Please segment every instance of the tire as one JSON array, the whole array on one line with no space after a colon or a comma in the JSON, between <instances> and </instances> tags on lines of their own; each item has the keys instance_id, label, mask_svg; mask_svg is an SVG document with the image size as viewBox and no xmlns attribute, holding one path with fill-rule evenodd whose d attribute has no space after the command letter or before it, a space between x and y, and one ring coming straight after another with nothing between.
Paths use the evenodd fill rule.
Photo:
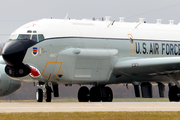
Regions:
<instances>
[{"instance_id":1,"label":"tire","mask_svg":"<svg viewBox=\"0 0 180 120\"><path fill-rule=\"evenodd\" d=\"M101 101L100 88L98 87L92 87L90 90L90 102L100 102Z\"/></svg>"},{"instance_id":2,"label":"tire","mask_svg":"<svg viewBox=\"0 0 180 120\"><path fill-rule=\"evenodd\" d=\"M47 102L51 102L51 93L52 91L50 87L49 86L46 90L45 97L45 101Z\"/></svg>"},{"instance_id":3,"label":"tire","mask_svg":"<svg viewBox=\"0 0 180 120\"><path fill-rule=\"evenodd\" d=\"M81 102L88 102L90 98L89 99L90 93L90 92L88 88L84 86L80 88L78 92L78 101Z\"/></svg>"},{"instance_id":4,"label":"tire","mask_svg":"<svg viewBox=\"0 0 180 120\"><path fill-rule=\"evenodd\" d=\"M36 94L36 98L37 102L42 102L43 100L43 93L42 89L37 89Z\"/></svg>"},{"instance_id":5,"label":"tire","mask_svg":"<svg viewBox=\"0 0 180 120\"><path fill-rule=\"evenodd\" d=\"M105 87L106 91L106 97L104 98L102 98L102 102L112 102L113 98L113 93L110 87Z\"/></svg>"},{"instance_id":6,"label":"tire","mask_svg":"<svg viewBox=\"0 0 180 120\"><path fill-rule=\"evenodd\" d=\"M179 93L179 88L177 86L173 86L171 87L170 87L168 95L170 103L171 102L179 102L179 98L177 94Z\"/></svg>"}]
</instances>

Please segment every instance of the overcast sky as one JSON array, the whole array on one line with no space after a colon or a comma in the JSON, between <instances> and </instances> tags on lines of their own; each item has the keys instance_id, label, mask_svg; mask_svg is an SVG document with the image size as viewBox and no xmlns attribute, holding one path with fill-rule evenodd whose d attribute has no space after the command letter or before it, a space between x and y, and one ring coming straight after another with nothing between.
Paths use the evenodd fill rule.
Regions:
<instances>
[{"instance_id":1,"label":"overcast sky","mask_svg":"<svg viewBox=\"0 0 180 120\"><path fill-rule=\"evenodd\" d=\"M178 0L121 0L13 0L6 0L1 2L0 7L0 43L6 41L11 33L16 29L22 25L28 22L39 19L44 18L57 18L61 19L65 18L66 14L69 13L68 18L80 19L87 18L92 19L93 17L100 18L106 16L111 16L111 20L119 21L119 17L125 17L125 21L134 22L139 22L138 18L145 18L146 22L155 23L157 19L163 19L162 23L168 23L168 20L175 20L175 24L180 22L180 1Z\"/></svg>"}]
</instances>

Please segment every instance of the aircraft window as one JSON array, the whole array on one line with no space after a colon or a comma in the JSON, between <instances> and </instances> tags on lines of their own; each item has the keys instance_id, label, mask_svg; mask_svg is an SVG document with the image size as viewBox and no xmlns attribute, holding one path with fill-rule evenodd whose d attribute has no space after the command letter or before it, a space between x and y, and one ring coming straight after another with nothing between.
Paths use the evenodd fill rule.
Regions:
<instances>
[{"instance_id":1,"label":"aircraft window","mask_svg":"<svg viewBox=\"0 0 180 120\"><path fill-rule=\"evenodd\" d=\"M27 34L19 34L18 38L16 38L20 40L25 39L30 39L31 35Z\"/></svg>"},{"instance_id":2,"label":"aircraft window","mask_svg":"<svg viewBox=\"0 0 180 120\"><path fill-rule=\"evenodd\" d=\"M42 34L38 34L38 40L40 41L44 40L44 36Z\"/></svg>"},{"instance_id":3,"label":"aircraft window","mask_svg":"<svg viewBox=\"0 0 180 120\"><path fill-rule=\"evenodd\" d=\"M32 33L32 31L30 30L28 30L27 33Z\"/></svg>"},{"instance_id":4,"label":"aircraft window","mask_svg":"<svg viewBox=\"0 0 180 120\"><path fill-rule=\"evenodd\" d=\"M33 31L33 33L37 33L37 31Z\"/></svg>"},{"instance_id":5,"label":"aircraft window","mask_svg":"<svg viewBox=\"0 0 180 120\"><path fill-rule=\"evenodd\" d=\"M32 40L37 41L37 35L32 35Z\"/></svg>"},{"instance_id":6,"label":"aircraft window","mask_svg":"<svg viewBox=\"0 0 180 120\"><path fill-rule=\"evenodd\" d=\"M17 36L17 34L12 34L11 36L10 34L9 40L17 39L18 34Z\"/></svg>"}]
</instances>

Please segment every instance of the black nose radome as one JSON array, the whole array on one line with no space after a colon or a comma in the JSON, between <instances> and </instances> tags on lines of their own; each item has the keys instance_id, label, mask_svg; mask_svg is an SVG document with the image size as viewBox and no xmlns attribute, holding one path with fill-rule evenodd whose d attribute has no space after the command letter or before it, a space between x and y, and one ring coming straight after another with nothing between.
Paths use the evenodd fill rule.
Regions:
<instances>
[{"instance_id":1,"label":"black nose radome","mask_svg":"<svg viewBox=\"0 0 180 120\"><path fill-rule=\"evenodd\" d=\"M25 55L28 48L36 44L37 43L36 41L28 40L14 40L7 42L4 47L2 53L3 58L7 65L6 64L5 70L6 74L11 77L21 77L25 76L29 74L31 70L29 66L24 64L23 62L22 64Z\"/></svg>"},{"instance_id":2,"label":"black nose radome","mask_svg":"<svg viewBox=\"0 0 180 120\"><path fill-rule=\"evenodd\" d=\"M37 43L36 41L28 40L14 40L7 42L4 47L2 53L3 58L7 64L7 65L12 66L16 66L21 65L25 55L28 48L36 44Z\"/></svg>"}]
</instances>

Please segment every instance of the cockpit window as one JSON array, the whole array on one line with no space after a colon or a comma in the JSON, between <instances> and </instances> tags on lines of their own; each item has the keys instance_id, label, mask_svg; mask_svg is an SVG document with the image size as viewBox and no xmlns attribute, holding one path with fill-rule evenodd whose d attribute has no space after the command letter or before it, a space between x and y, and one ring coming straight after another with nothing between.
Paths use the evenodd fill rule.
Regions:
<instances>
[{"instance_id":1,"label":"cockpit window","mask_svg":"<svg viewBox=\"0 0 180 120\"><path fill-rule=\"evenodd\" d=\"M9 38L9 40L17 39L18 34L11 34Z\"/></svg>"},{"instance_id":2,"label":"cockpit window","mask_svg":"<svg viewBox=\"0 0 180 120\"><path fill-rule=\"evenodd\" d=\"M38 40L40 41L44 40L44 36L42 34L38 34Z\"/></svg>"},{"instance_id":3,"label":"cockpit window","mask_svg":"<svg viewBox=\"0 0 180 120\"><path fill-rule=\"evenodd\" d=\"M16 38L20 40L23 39L30 39L31 35L27 34L19 34L18 38Z\"/></svg>"},{"instance_id":4,"label":"cockpit window","mask_svg":"<svg viewBox=\"0 0 180 120\"><path fill-rule=\"evenodd\" d=\"M37 35L32 35L32 40L37 41Z\"/></svg>"},{"instance_id":5,"label":"cockpit window","mask_svg":"<svg viewBox=\"0 0 180 120\"><path fill-rule=\"evenodd\" d=\"M37 42L39 42L43 40L44 40L44 38L43 34L37 34L33 33L35 34L22 34L16 35L18 34L14 35L11 35L9 39L12 40L12 39L25 40L33 40Z\"/></svg>"}]
</instances>

